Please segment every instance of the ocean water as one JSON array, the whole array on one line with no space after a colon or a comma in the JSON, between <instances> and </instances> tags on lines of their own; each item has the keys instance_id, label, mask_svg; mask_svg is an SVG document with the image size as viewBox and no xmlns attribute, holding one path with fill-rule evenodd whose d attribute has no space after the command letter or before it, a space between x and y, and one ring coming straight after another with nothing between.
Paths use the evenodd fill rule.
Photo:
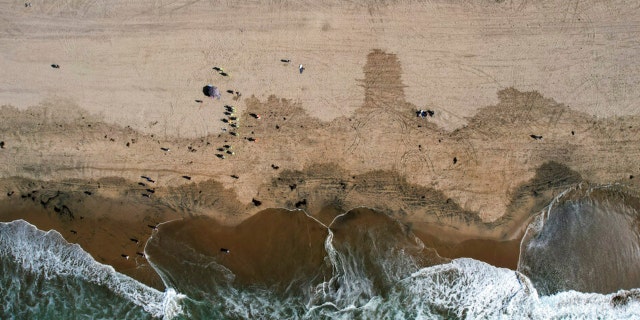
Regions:
<instances>
[{"instance_id":1,"label":"ocean water","mask_svg":"<svg viewBox=\"0 0 640 320\"><path fill-rule=\"evenodd\" d=\"M518 269L532 280L539 294L548 295L570 290L587 292L610 293L622 289L640 288L640 222L638 198L614 186L570 190L566 195L557 199L544 213L539 215L530 224L521 244L520 257Z\"/></svg>"},{"instance_id":2,"label":"ocean water","mask_svg":"<svg viewBox=\"0 0 640 320\"><path fill-rule=\"evenodd\" d=\"M606 187L586 190L571 189L561 195L531 223L522 242L518 270L500 268L469 258L451 260L440 257L434 249L427 247L404 226L373 210L357 209L339 216L327 225L300 211L274 210L258 215L235 227L224 227L209 219L199 218L162 224L147 244L145 252L167 287L164 293L148 287L97 262L77 245L68 244L56 231L44 232L21 220L0 224L0 298L0 319L51 319L76 318L99 319L405 319L640 319L640 292L636 274L638 253L637 197Z\"/></svg>"},{"instance_id":3,"label":"ocean water","mask_svg":"<svg viewBox=\"0 0 640 320\"><path fill-rule=\"evenodd\" d=\"M163 317L171 318L181 313L180 300L183 296L178 294L172 289L161 292L115 271L112 267L98 263L77 244L68 244L57 231L45 232L22 220L6 223L0 223L0 296L2 300L0 304L0 318L5 319L143 319Z\"/></svg>"}]
</instances>

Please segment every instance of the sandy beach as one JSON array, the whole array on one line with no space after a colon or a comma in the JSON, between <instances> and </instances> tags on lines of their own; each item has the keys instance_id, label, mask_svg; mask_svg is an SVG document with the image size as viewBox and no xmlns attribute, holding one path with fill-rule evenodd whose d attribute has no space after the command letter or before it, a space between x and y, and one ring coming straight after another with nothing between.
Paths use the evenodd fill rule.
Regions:
<instances>
[{"instance_id":1,"label":"sandy beach","mask_svg":"<svg viewBox=\"0 0 640 320\"><path fill-rule=\"evenodd\" d=\"M640 7L633 1L576 2L554 1L468 1L453 4L446 1L249 1L240 3L219 1L51 1L0 1L0 167L0 221L24 219L44 230L57 229L69 242L78 243L96 259L159 289L161 283L140 252L158 224L178 219L206 216L220 223L221 235L267 208L302 209L327 225L335 216L358 207L372 208L402 222L424 241L440 248L443 257L471 256L512 268L518 240L528 220L562 191L575 184L622 184L637 191L640 174L640 85L640 72L636 59L640 44ZM220 100L204 96L203 87L210 84L220 88ZM425 117L415 116L418 110L432 111Z\"/></svg>"}]
</instances>

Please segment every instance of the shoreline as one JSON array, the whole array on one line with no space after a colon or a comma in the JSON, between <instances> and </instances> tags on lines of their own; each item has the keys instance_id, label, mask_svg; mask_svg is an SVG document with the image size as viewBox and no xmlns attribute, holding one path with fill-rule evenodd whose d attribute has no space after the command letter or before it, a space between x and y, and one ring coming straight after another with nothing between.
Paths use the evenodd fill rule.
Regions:
<instances>
[{"instance_id":1,"label":"shoreline","mask_svg":"<svg viewBox=\"0 0 640 320\"><path fill-rule=\"evenodd\" d=\"M228 219L216 219L220 215L177 211L158 200L142 205L126 190L118 197L104 198L98 193L87 194L73 184L75 190L60 190L62 186L69 185L29 181L26 185L30 187L26 193L15 193L0 202L0 221L5 222L22 219L45 231L53 229L62 234L66 241L78 244L99 262L112 266L118 271L159 290L165 289L163 283L144 255L149 240L157 231L158 226L188 225L192 221L210 221L211 226L201 225L198 234L210 234L202 239L192 237L191 243L198 245L194 248L215 256L215 251L198 247L209 236L221 243L223 237L236 237L237 230L244 230L245 236L264 237L261 230L272 230L271 234L280 236L278 230L295 230L297 221L307 221L319 229L334 228L333 224L340 220L349 220L360 212L371 212L386 219L417 238L429 249L434 249L444 260L466 257L482 261L497 267L516 269L519 261L520 245L529 221L543 210L522 218L523 224L477 224L464 229L454 228L457 224L447 227L427 223L415 224L375 209L362 206L345 211L334 206L326 207L313 214L303 209L265 208L253 214L245 214L241 222L230 223ZM123 180L111 179L113 185L100 181L101 187L110 190L113 186L134 185ZM255 256L244 254L243 263L249 263L250 259L265 260L255 249ZM239 264L232 264L230 268L240 270L241 274L252 274ZM591 185L572 186L569 190L591 190ZM289 241L304 242L307 237L300 234ZM285 213L286 219L274 216L278 212ZM325 240L321 236L315 243L320 246ZM368 223L362 223L357 228L367 228ZM240 244L246 241L240 238L234 241ZM127 254L129 259L122 258L121 254ZM163 194L163 189L156 189L159 194ZM266 281L268 274L263 276L262 281ZM249 243L261 243L252 239ZM256 219L262 222L256 224Z\"/></svg>"},{"instance_id":2,"label":"shoreline","mask_svg":"<svg viewBox=\"0 0 640 320\"><path fill-rule=\"evenodd\" d=\"M0 221L7 222L22 219L44 231L54 230L61 234L68 243L77 243L98 262L104 264L112 266L115 270L159 290L164 290L164 286L159 277L150 265L144 256L144 247L153 230L147 225L154 225L171 217L171 213L153 208L111 199L92 199L87 195L83 194L76 197L68 197L62 202L56 202L55 198L45 205L41 202L42 197L49 197L52 193L47 194L47 190L40 189L31 191L28 197L22 198L16 194L16 199L4 200L0 202ZM124 253L128 258L121 257Z\"/></svg>"},{"instance_id":3,"label":"shoreline","mask_svg":"<svg viewBox=\"0 0 640 320\"><path fill-rule=\"evenodd\" d=\"M5 222L22 219L45 231L56 230L70 243L77 243L97 261L112 266L118 271L159 290L163 290L164 286L159 276L144 257L135 253L144 253L147 242L156 231L149 227L167 224L183 224L193 219L209 219L220 228L220 232L230 235L238 228L242 228L244 221L238 224L226 224L207 215L181 216L169 209L156 209L152 206L146 207L133 207L134 210L123 210L132 199L111 199L112 205L107 209L96 209L104 206L105 198L89 204L86 195L78 195L85 200L69 198L65 201L79 204L68 209L71 214L56 211L57 204L51 203L44 208L38 195L33 201L30 197L21 197L17 195L13 200L0 202L0 221ZM517 253L492 249L494 245L511 242L477 239L466 240L461 243L450 242L445 239L453 238L448 234L409 228L406 224L392 218L409 230L430 248L435 249L443 258L472 257L490 263L498 262L497 267L510 267L512 261L517 261L518 257ZM328 208L313 215L307 213L303 210L278 208L264 209L246 219L262 215L262 228L269 224L269 217L264 215L273 212L285 212L289 215L316 221L318 227L322 226L322 215L329 217L345 216L360 211L377 211L362 207L343 212L335 208ZM129 259L122 258L121 254L129 254ZM132 237L139 241L134 244ZM43 191L28 194L34 195ZM164 222L161 217L166 217Z\"/></svg>"}]
</instances>

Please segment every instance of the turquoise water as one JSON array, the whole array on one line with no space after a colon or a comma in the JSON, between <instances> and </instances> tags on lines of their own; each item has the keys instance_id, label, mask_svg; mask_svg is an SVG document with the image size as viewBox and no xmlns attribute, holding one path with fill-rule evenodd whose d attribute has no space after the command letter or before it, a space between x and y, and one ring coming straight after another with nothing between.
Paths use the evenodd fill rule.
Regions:
<instances>
[{"instance_id":1,"label":"turquoise water","mask_svg":"<svg viewBox=\"0 0 640 320\"><path fill-rule=\"evenodd\" d=\"M379 218L375 212L348 213L337 219L320 239L321 259L300 260L300 272L285 270L275 279L260 278L249 284L233 272L234 264L222 260L225 255L199 251L190 240L160 229L147 244L146 252L168 289L160 292L95 261L77 245L68 244L56 231L44 232L21 220L0 224L0 254L2 273L0 279L1 319L144 319L155 318L178 319L432 319L436 318L495 319L531 318L535 319L566 318L640 318L640 294L626 273L638 267L623 264L635 262L639 252L631 250L638 244L635 209L626 202L615 199L591 199L587 196L568 202L558 201L531 225L523 242L519 271L495 267L477 260L464 258L442 263L432 250L423 246L410 232ZM574 261L589 261L596 247L583 242L603 242L580 233L581 226L592 235L606 236L608 241L618 241L615 237L636 243L604 247L608 252L603 259L626 259L595 264L585 271L574 265ZM274 260L265 262L277 269L284 241L272 245L266 240L255 245L267 255L274 254ZM566 237L560 241L581 243L573 251L561 250L561 254L549 249L560 230ZM610 292L588 293L591 283L597 289L606 288L602 284L621 280L631 290L619 290L617 281ZM554 272L552 277L537 268L540 260L551 270L564 270L570 263L574 272ZM291 245L309 245L310 241L290 241ZM281 230L283 240L295 234ZM283 268L298 269L295 265L283 263ZM586 292L575 291L572 283ZM607 229L598 231L598 224Z\"/></svg>"}]
</instances>

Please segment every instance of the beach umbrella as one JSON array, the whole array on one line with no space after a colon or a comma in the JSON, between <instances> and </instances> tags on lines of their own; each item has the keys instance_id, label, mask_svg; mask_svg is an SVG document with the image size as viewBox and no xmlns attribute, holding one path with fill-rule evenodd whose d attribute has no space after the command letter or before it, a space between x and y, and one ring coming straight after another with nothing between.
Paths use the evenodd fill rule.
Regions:
<instances>
[{"instance_id":1,"label":"beach umbrella","mask_svg":"<svg viewBox=\"0 0 640 320\"><path fill-rule=\"evenodd\" d=\"M203 91L204 95L213 98L217 98L218 100L222 97L218 88L209 84L209 85L203 87Z\"/></svg>"}]
</instances>

